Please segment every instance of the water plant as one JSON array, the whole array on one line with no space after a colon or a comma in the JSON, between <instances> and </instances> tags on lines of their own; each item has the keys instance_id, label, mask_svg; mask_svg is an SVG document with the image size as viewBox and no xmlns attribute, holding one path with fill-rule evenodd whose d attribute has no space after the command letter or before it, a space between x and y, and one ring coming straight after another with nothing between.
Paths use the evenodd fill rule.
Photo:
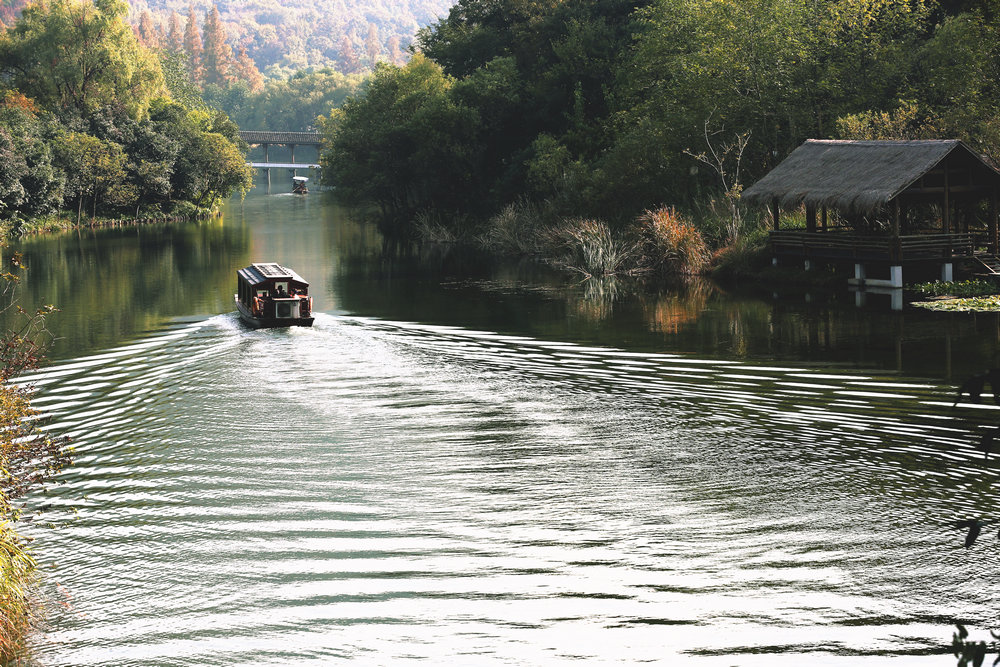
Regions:
<instances>
[{"instance_id":1,"label":"water plant","mask_svg":"<svg viewBox=\"0 0 1000 667\"><path fill-rule=\"evenodd\" d=\"M999 292L997 285L987 280L969 280L961 282L943 281L937 281L921 283L908 286L908 289L927 296L975 297L993 295Z\"/></svg>"},{"instance_id":2,"label":"water plant","mask_svg":"<svg viewBox=\"0 0 1000 667\"><path fill-rule=\"evenodd\" d=\"M561 249L562 253L553 260L556 264L589 276L608 276L634 272L637 249L637 245L615 234L604 221L582 218L567 220L549 230L548 235L555 247Z\"/></svg>"},{"instance_id":3,"label":"water plant","mask_svg":"<svg viewBox=\"0 0 1000 667\"><path fill-rule=\"evenodd\" d=\"M653 211L647 211L638 218L642 242L642 265L648 270L658 274L667 275L673 274L690 275L703 273L708 267L711 257L708 247L701 233L695 225L687 221L672 207L663 207Z\"/></svg>"},{"instance_id":4,"label":"water plant","mask_svg":"<svg viewBox=\"0 0 1000 667\"><path fill-rule=\"evenodd\" d=\"M530 255L539 253L541 242L539 232L544 226L541 221L541 216L537 207L523 200L505 206L488 220L477 239L479 246L488 251L508 255Z\"/></svg>"}]
</instances>

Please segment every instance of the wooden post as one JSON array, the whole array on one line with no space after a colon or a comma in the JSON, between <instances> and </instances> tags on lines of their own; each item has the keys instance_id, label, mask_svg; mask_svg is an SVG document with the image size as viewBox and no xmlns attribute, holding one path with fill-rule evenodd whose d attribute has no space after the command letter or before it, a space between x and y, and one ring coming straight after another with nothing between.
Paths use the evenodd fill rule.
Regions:
<instances>
[{"instance_id":1,"label":"wooden post","mask_svg":"<svg viewBox=\"0 0 1000 667\"><path fill-rule=\"evenodd\" d=\"M893 211L892 230L895 237L900 237L900 207L898 198L893 200Z\"/></svg>"},{"instance_id":2,"label":"wooden post","mask_svg":"<svg viewBox=\"0 0 1000 667\"><path fill-rule=\"evenodd\" d=\"M295 164L295 152L296 144L293 143L289 145L291 149L290 156L290 161Z\"/></svg>"},{"instance_id":3,"label":"wooden post","mask_svg":"<svg viewBox=\"0 0 1000 667\"><path fill-rule=\"evenodd\" d=\"M994 186L991 190L990 203L989 201L988 223L989 233L988 245L990 252L994 255L998 253L998 216L997 193L997 188Z\"/></svg>"},{"instance_id":4,"label":"wooden post","mask_svg":"<svg viewBox=\"0 0 1000 667\"><path fill-rule=\"evenodd\" d=\"M950 216L949 168L946 160L944 167L944 192L942 216L943 233L950 233L951 229Z\"/></svg>"},{"instance_id":5,"label":"wooden post","mask_svg":"<svg viewBox=\"0 0 1000 667\"><path fill-rule=\"evenodd\" d=\"M816 208L806 205L806 226L807 232L813 233L816 232Z\"/></svg>"},{"instance_id":6,"label":"wooden post","mask_svg":"<svg viewBox=\"0 0 1000 667\"><path fill-rule=\"evenodd\" d=\"M775 232L779 230L780 223L779 221L780 217L778 201L776 199L772 204L773 228Z\"/></svg>"},{"instance_id":7,"label":"wooden post","mask_svg":"<svg viewBox=\"0 0 1000 667\"><path fill-rule=\"evenodd\" d=\"M828 221L828 212L825 206L821 210L821 228L823 231L827 231Z\"/></svg>"},{"instance_id":8,"label":"wooden post","mask_svg":"<svg viewBox=\"0 0 1000 667\"><path fill-rule=\"evenodd\" d=\"M269 146L269 144L265 143L263 144L264 154L264 161L265 163L269 162L268 152Z\"/></svg>"}]
</instances>

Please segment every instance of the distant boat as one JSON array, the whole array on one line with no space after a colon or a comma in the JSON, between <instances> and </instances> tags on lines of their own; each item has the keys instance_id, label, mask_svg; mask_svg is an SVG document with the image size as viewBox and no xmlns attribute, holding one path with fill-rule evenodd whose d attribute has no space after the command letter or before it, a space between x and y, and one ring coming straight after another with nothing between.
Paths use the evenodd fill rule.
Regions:
<instances>
[{"instance_id":1,"label":"distant boat","mask_svg":"<svg viewBox=\"0 0 1000 667\"><path fill-rule=\"evenodd\" d=\"M255 263L250 266L237 271L237 292L235 299L241 320L251 328L268 328L298 326L311 326L314 320L312 313L312 298L308 293L309 284L293 271L276 263Z\"/></svg>"},{"instance_id":2,"label":"distant boat","mask_svg":"<svg viewBox=\"0 0 1000 667\"><path fill-rule=\"evenodd\" d=\"M293 187L292 192L296 194L307 194L308 190L306 184L309 179L307 177L295 176L292 179L293 183Z\"/></svg>"}]
</instances>

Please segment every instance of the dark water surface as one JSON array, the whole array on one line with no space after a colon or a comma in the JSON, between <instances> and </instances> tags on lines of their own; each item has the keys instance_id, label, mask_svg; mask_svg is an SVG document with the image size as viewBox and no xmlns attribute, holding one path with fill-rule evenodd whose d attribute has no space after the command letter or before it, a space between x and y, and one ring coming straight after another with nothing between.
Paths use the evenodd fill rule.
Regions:
<instances>
[{"instance_id":1,"label":"dark water surface","mask_svg":"<svg viewBox=\"0 0 1000 667\"><path fill-rule=\"evenodd\" d=\"M955 663L946 651L955 619L980 629L997 627L999 541L989 529L969 551L948 521L971 516L1000 517L994 489L998 463L983 462L977 439L1000 418L993 403L951 409L954 379L997 363L998 318L890 312L886 303L856 309L849 295L816 298L733 295L706 284L648 294L626 283L581 283L530 264L501 266L437 249L406 253L384 247L376 232L315 196L253 195L212 222L29 239L22 243L30 268L24 300L56 303L54 363L32 377L55 430L75 437L78 462L42 502L53 506L30 525L55 606L35 652L44 665L323 665L347 659L364 664L678 663L745 665ZM234 271L252 261L280 261L311 280L318 317L312 329L248 331L233 316Z\"/></svg>"}]
</instances>

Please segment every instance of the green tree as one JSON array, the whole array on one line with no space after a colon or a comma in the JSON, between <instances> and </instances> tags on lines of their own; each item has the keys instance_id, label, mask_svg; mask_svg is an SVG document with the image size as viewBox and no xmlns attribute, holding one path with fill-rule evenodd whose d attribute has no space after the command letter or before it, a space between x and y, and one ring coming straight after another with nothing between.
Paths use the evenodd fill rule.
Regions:
<instances>
[{"instance_id":1,"label":"green tree","mask_svg":"<svg viewBox=\"0 0 1000 667\"><path fill-rule=\"evenodd\" d=\"M148 108L149 102L163 91L163 76L156 58L140 44L125 19L129 7L124 0L53 0L27 6L15 26L0 37L0 74L8 78L12 85L49 110L87 116L102 105L120 103L126 106L133 117L141 117Z\"/></svg>"},{"instance_id":2,"label":"green tree","mask_svg":"<svg viewBox=\"0 0 1000 667\"><path fill-rule=\"evenodd\" d=\"M15 226L25 218L54 213L62 202L63 174L53 164L51 145L47 138L55 123L47 116L42 117L29 106L18 103L24 99L9 93L6 100L0 104L0 149L4 154L0 159L0 218L15 222Z\"/></svg>"},{"instance_id":3,"label":"green tree","mask_svg":"<svg viewBox=\"0 0 1000 667\"><path fill-rule=\"evenodd\" d=\"M244 147L238 136L238 128L223 112L188 109L177 103L161 99L151 110L150 116L158 135L176 141L176 156L169 174L171 196L207 208L213 208L222 200L240 191L245 193L253 185L252 170L246 163Z\"/></svg>"},{"instance_id":4,"label":"green tree","mask_svg":"<svg viewBox=\"0 0 1000 667\"><path fill-rule=\"evenodd\" d=\"M335 184L341 197L349 203L374 202L380 207L385 223L398 227L408 213L422 209L455 210L467 196L475 164L474 142L477 120L475 112L451 99L448 94L453 81L435 64L417 53L405 67L378 64L365 94L351 99L321 122L329 147L322 157L324 178Z\"/></svg>"},{"instance_id":5,"label":"green tree","mask_svg":"<svg viewBox=\"0 0 1000 667\"><path fill-rule=\"evenodd\" d=\"M130 204L134 197L134 191L127 182L125 168L127 158L121 146L113 142L105 142L91 135L70 131L58 140L56 154L57 162L67 174L66 195L76 202L78 225L81 219L85 197L91 197L92 215L96 216L97 207L100 201L106 198L109 204L116 205Z\"/></svg>"}]
</instances>

